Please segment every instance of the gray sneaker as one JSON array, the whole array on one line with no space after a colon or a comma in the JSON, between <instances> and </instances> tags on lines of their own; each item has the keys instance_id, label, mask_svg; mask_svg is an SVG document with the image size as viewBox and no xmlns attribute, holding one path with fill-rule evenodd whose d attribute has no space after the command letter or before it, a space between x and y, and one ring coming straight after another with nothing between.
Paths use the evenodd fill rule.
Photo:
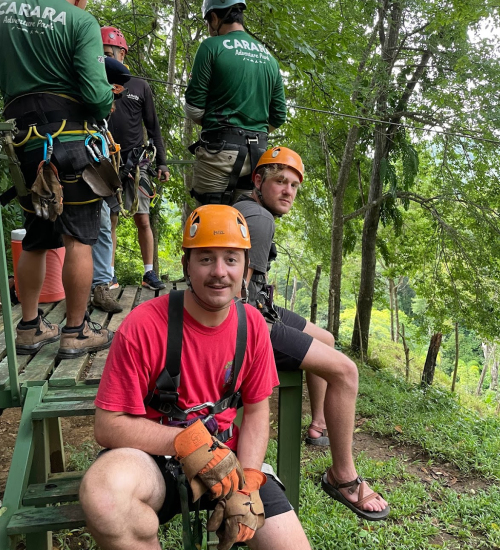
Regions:
<instances>
[{"instance_id":1,"label":"gray sneaker","mask_svg":"<svg viewBox=\"0 0 500 550\"><path fill-rule=\"evenodd\" d=\"M114 334L113 332L107 329L103 329L98 323L91 321L87 311L82 328L73 330L67 330L66 327L62 329L58 357L62 359L66 359L78 357L108 348L111 344Z\"/></svg>"},{"instance_id":2,"label":"gray sneaker","mask_svg":"<svg viewBox=\"0 0 500 550\"><path fill-rule=\"evenodd\" d=\"M122 307L113 297L110 292L109 286L105 284L98 285L94 288L93 295L92 304L96 307L106 312L117 313L123 311Z\"/></svg>"},{"instance_id":3,"label":"gray sneaker","mask_svg":"<svg viewBox=\"0 0 500 550\"><path fill-rule=\"evenodd\" d=\"M38 311L38 322L36 326L30 325L25 326L20 323L17 325L16 350L18 354L23 355L33 354L46 344L54 342L60 339L61 331L57 324L52 324L43 316L43 312L40 308Z\"/></svg>"}]
</instances>

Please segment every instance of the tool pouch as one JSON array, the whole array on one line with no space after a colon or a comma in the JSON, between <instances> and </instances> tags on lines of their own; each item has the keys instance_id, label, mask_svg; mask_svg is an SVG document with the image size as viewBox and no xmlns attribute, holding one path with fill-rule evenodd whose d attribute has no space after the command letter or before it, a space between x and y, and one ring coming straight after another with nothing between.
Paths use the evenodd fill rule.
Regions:
<instances>
[{"instance_id":1,"label":"tool pouch","mask_svg":"<svg viewBox=\"0 0 500 550\"><path fill-rule=\"evenodd\" d=\"M59 215L63 212L63 189L60 183L59 177L57 169L51 162L47 163L43 160L39 166L36 179L31 188L32 197L32 201L35 213L39 217L54 222Z\"/></svg>"}]
</instances>

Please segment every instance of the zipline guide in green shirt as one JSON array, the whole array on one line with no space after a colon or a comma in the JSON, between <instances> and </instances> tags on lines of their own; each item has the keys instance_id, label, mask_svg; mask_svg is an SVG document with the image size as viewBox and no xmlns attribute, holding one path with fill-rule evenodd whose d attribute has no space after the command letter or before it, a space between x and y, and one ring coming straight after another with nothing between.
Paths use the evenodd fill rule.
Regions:
<instances>
[{"instance_id":1,"label":"zipline guide in green shirt","mask_svg":"<svg viewBox=\"0 0 500 550\"><path fill-rule=\"evenodd\" d=\"M262 44L243 31L235 31L221 36L211 37L203 41L196 54L190 80L185 97L187 103L205 111L202 123L203 130L217 130L228 126L232 126L260 132L267 132L270 125L276 128L282 125L286 119L286 107L282 80L277 62Z\"/></svg>"},{"instance_id":2,"label":"zipline guide in green shirt","mask_svg":"<svg viewBox=\"0 0 500 550\"><path fill-rule=\"evenodd\" d=\"M28 2L0 0L0 89L3 93L5 105L20 95L36 92L49 92L68 95L82 102L88 109L89 114L99 120L109 114L113 99L113 95L106 76L102 43L99 24L93 16L81 9L70 4L65 0L28 0Z\"/></svg>"}]
</instances>

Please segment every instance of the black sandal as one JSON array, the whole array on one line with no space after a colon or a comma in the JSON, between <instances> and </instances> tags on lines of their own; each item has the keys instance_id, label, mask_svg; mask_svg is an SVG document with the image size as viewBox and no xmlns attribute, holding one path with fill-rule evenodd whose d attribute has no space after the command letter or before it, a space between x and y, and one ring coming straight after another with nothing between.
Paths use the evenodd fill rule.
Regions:
<instances>
[{"instance_id":1,"label":"black sandal","mask_svg":"<svg viewBox=\"0 0 500 550\"><path fill-rule=\"evenodd\" d=\"M389 506L380 511L371 511L363 510L359 507L371 500L380 498L379 494L374 492L365 497L363 496L364 492L364 486L365 480L359 476L353 481L345 483L338 483L335 479L332 485L328 480L328 471L323 474L321 484L323 489L330 497L344 505L360 517L366 520L373 521L379 521L385 519L389 514L390 510ZM339 489L346 488L350 488L348 493L354 494L359 484L358 501L354 503L345 498Z\"/></svg>"},{"instance_id":2,"label":"black sandal","mask_svg":"<svg viewBox=\"0 0 500 550\"><path fill-rule=\"evenodd\" d=\"M328 435L327 428L322 428L314 422L311 422L308 428L318 432L321 433L321 436L315 438L307 435L305 439L306 444L310 445L319 446L330 446L330 441Z\"/></svg>"}]
</instances>

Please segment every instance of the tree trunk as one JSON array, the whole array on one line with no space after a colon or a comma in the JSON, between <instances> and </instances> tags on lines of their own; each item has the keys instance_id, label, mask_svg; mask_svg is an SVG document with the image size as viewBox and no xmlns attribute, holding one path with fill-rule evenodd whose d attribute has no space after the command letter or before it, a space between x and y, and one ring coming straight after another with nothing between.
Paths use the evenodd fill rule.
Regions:
<instances>
[{"instance_id":1,"label":"tree trunk","mask_svg":"<svg viewBox=\"0 0 500 550\"><path fill-rule=\"evenodd\" d=\"M395 310L396 338L396 343L400 342L399 341L399 332L400 334L399 326L400 328L399 319L399 311L398 296L398 292L401 282L402 278L401 277L398 283L398 284L393 286L394 294L394 306Z\"/></svg>"},{"instance_id":2,"label":"tree trunk","mask_svg":"<svg viewBox=\"0 0 500 550\"><path fill-rule=\"evenodd\" d=\"M394 320L394 282L392 278L388 278L389 288L390 309L391 319L391 342L395 342Z\"/></svg>"},{"instance_id":3,"label":"tree trunk","mask_svg":"<svg viewBox=\"0 0 500 550\"><path fill-rule=\"evenodd\" d=\"M410 374L410 357L409 355L410 351L406 341L405 332L405 328L404 324L401 325L402 329L401 336L403 344L403 347L405 355L405 378L406 382L409 382Z\"/></svg>"},{"instance_id":4,"label":"tree trunk","mask_svg":"<svg viewBox=\"0 0 500 550\"><path fill-rule=\"evenodd\" d=\"M476 390L475 394L477 397L480 396L485 377L489 369L490 359L492 355L492 346L487 342L482 342L482 346L484 358L484 364Z\"/></svg>"},{"instance_id":5,"label":"tree trunk","mask_svg":"<svg viewBox=\"0 0 500 550\"><path fill-rule=\"evenodd\" d=\"M455 363L452 381L451 392L455 391L456 380L457 376L459 360L459 326L457 321L455 324Z\"/></svg>"},{"instance_id":6,"label":"tree trunk","mask_svg":"<svg viewBox=\"0 0 500 550\"><path fill-rule=\"evenodd\" d=\"M496 345L493 347L495 347L494 356L491 368L491 375L490 390L494 391L498 391L498 383L499 365L499 361L497 357L496 356Z\"/></svg>"},{"instance_id":7,"label":"tree trunk","mask_svg":"<svg viewBox=\"0 0 500 550\"><path fill-rule=\"evenodd\" d=\"M435 371L437 357L441 345L442 337L442 333L438 332L432 335L430 342L421 380L421 385L424 386L428 385L432 385Z\"/></svg>"},{"instance_id":8,"label":"tree trunk","mask_svg":"<svg viewBox=\"0 0 500 550\"><path fill-rule=\"evenodd\" d=\"M328 310L328 321L327 328L333 335L337 341L340 327L341 280L343 256L344 208L344 197L348 182L356 145L359 133L359 126L352 126L349 131L344 149L343 157L338 175L335 191L333 198L332 213L331 260L330 265L330 280Z\"/></svg>"},{"instance_id":9,"label":"tree trunk","mask_svg":"<svg viewBox=\"0 0 500 550\"><path fill-rule=\"evenodd\" d=\"M310 322L314 324L316 323L317 315L317 307L318 309L317 298L318 288L321 275L322 267L321 265L317 265L316 270L316 274L312 286L310 314Z\"/></svg>"},{"instance_id":10,"label":"tree trunk","mask_svg":"<svg viewBox=\"0 0 500 550\"><path fill-rule=\"evenodd\" d=\"M347 136L341 163L337 178L337 183L335 188L331 190L333 198L332 209L332 222L330 276L328 304L328 315L327 328L337 340L339 332L340 320L341 276L343 256L344 204L344 196L348 183L356 145L359 134L359 126L355 125L350 128ZM355 106L359 98L359 88L365 76L365 70L368 59L376 40L380 22L377 22L372 32L358 69L351 100Z\"/></svg>"}]
</instances>

